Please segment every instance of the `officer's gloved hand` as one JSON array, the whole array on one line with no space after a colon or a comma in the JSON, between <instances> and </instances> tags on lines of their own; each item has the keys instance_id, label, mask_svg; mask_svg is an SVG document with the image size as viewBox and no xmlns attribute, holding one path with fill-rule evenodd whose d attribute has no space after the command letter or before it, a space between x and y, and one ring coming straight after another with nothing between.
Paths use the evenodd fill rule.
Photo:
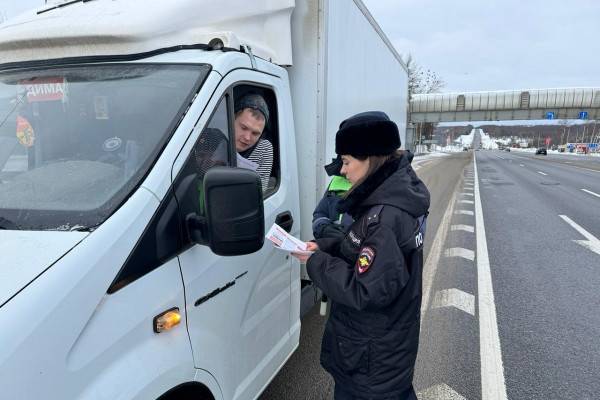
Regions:
<instances>
[{"instance_id":1,"label":"officer's gloved hand","mask_svg":"<svg viewBox=\"0 0 600 400\"><path fill-rule=\"evenodd\" d=\"M346 235L346 231L344 229L341 225L333 224L333 223L327 225L323 227L321 234L321 238L327 238L332 239L343 240Z\"/></svg>"}]
</instances>

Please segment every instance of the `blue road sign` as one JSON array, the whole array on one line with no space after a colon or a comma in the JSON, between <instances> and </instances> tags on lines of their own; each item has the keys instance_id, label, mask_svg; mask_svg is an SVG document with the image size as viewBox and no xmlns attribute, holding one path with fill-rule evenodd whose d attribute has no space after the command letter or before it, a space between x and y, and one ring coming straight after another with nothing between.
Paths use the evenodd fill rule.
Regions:
<instances>
[{"instance_id":1,"label":"blue road sign","mask_svg":"<svg viewBox=\"0 0 600 400\"><path fill-rule=\"evenodd\" d=\"M591 149L594 149L599 147L599 144L597 143L591 143L587 146Z\"/></svg>"},{"instance_id":2,"label":"blue road sign","mask_svg":"<svg viewBox=\"0 0 600 400\"><path fill-rule=\"evenodd\" d=\"M582 111L580 112L579 113L579 119L586 120L588 119L588 112L586 111Z\"/></svg>"},{"instance_id":3,"label":"blue road sign","mask_svg":"<svg viewBox=\"0 0 600 400\"><path fill-rule=\"evenodd\" d=\"M547 112L546 115L546 119L551 120L553 120L555 116L554 112Z\"/></svg>"}]
</instances>

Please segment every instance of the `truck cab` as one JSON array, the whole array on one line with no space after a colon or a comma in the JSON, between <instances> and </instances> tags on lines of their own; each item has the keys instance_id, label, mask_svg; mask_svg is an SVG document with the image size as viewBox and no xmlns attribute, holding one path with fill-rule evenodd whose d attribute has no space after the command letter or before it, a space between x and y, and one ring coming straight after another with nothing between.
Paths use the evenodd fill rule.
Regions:
<instances>
[{"instance_id":1,"label":"truck cab","mask_svg":"<svg viewBox=\"0 0 600 400\"><path fill-rule=\"evenodd\" d=\"M264 224L287 224L292 234L300 234L292 218L299 215L294 129L287 70L246 53L189 49L118 61L97 59L12 66L0 72L0 95L5 123L0 127L3 152L0 161L0 241L2 270L0 319L6 328L1 334L0 379L9 398L156 398L179 386L193 383L209 398L255 398L298 345L300 270L295 259L271 246L263 246ZM260 93L267 101L271 114L263 137L273 145L274 161L267 189L263 191L255 172L235 167L234 101L247 92ZM181 321L165 329L162 319L169 312ZM221 175L209 177L206 170L215 165ZM130 375L126 388L115 383ZM210 142L219 140L221 151L217 152Z\"/></svg>"},{"instance_id":2,"label":"truck cab","mask_svg":"<svg viewBox=\"0 0 600 400\"><path fill-rule=\"evenodd\" d=\"M331 156L336 125L348 115L371 108L387 111L403 130L408 105L406 68L360 1L314 2L279 0L258 5L234 0L226 2L186 0L153 4L151 10L143 0L97 0L46 5L0 25L0 325L0 382L5 398L85 399L256 399L299 345L300 317L320 297L296 259L264 242L265 228L277 223L295 236L310 239L311 213L326 187L324 165ZM236 148L235 102L246 94L260 94L268 106L269 118L261 137L272 147L272 167L265 177L246 167ZM354 49L358 39L371 43ZM354 57L370 61L351 64ZM329 39L344 46L326 45Z\"/></svg>"}]
</instances>

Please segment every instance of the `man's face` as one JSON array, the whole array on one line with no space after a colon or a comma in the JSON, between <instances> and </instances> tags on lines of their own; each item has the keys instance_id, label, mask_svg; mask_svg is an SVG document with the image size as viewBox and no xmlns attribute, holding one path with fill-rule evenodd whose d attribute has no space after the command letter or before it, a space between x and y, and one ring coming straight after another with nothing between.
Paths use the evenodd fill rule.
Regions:
<instances>
[{"instance_id":1,"label":"man's face","mask_svg":"<svg viewBox=\"0 0 600 400\"><path fill-rule=\"evenodd\" d=\"M244 109L235 119L234 125L236 141L236 149L238 153L246 150L253 146L259 139L265 127L265 119L263 118L254 116L250 109Z\"/></svg>"}]
</instances>

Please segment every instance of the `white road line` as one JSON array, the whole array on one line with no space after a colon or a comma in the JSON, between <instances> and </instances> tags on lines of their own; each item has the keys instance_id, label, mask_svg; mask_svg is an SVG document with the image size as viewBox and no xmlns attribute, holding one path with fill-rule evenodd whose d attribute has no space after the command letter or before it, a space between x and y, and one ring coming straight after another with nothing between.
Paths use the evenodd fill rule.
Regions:
<instances>
[{"instance_id":1,"label":"white road line","mask_svg":"<svg viewBox=\"0 0 600 400\"><path fill-rule=\"evenodd\" d=\"M457 248L449 248L445 250L444 255L446 257L458 257L466 259L470 261L474 261L475 255L474 251L468 249L456 247Z\"/></svg>"},{"instance_id":2,"label":"white road line","mask_svg":"<svg viewBox=\"0 0 600 400\"><path fill-rule=\"evenodd\" d=\"M600 255L600 240L573 221L569 217L565 215L559 215L560 219L561 218L579 232L583 236L588 240L573 240L573 241L590 250Z\"/></svg>"},{"instance_id":3,"label":"white road line","mask_svg":"<svg viewBox=\"0 0 600 400\"><path fill-rule=\"evenodd\" d=\"M460 194L463 196L474 196L474 194L472 193L464 193L464 192Z\"/></svg>"},{"instance_id":4,"label":"white road line","mask_svg":"<svg viewBox=\"0 0 600 400\"><path fill-rule=\"evenodd\" d=\"M460 215L468 215L473 216L474 214L474 212L469 210L457 210L456 209L455 214Z\"/></svg>"},{"instance_id":5,"label":"white road line","mask_svg":"<svg viewBox=\"0 0 600 400\"><path fill-rule=\"evenodd\" d=\"M524 167L524 164L520 164L521 167Z\"/></svg>"},{"instance_id":6,"label":"white road line","mask_svg":"<svg viewBox=\"0 0 600 400\"><path fill-rule=\"evenodd\" d=\"M569 161L567 161L563 163L567 164L571 164L573 163Z\"/></svg>"},{"instance_id":7,"label":"white road line","mask_svg":"<svg viewBox=\"0 0 600 400\"><path fill-rule=\"evenodd\" d=\"M540 171L538 171L536 172L544 176L545 176L549 175L545 173Z\"/></svg>"},{"instance_id":8,"label":"white road line","mask_svg":"<svg viewBox=\"0 0 600 400\"><path fill-rule=\"evenodd\" d=\"M442 253L443 248L448 232L452 217L457 193L460 181L458 181L455 186L453 193L443 216L439 226L423 268L422 287L422 294L421 327L425 319L425 315L429 307L431 300L431 289L436 273Z\"/></svg>"},{"instance_id":9,"label":"white road line","mask_svg":"<svg viewBox=\"0 0 600 400\"><path fill-rule=\"evenodd\" d=\"M580 167L572 165L570 165L574 168L580 169L593 172L600 173L600 170L590 169L591 168Z\"/></svg>"},{"instance_id":10,"label":"white road line","mask_svg":"<svg viewBox=\"0 0 600 400\"><path fill-rule=\"evenodd\" d=\"M423 391L417 394L418 399L423 400L466 400L466 398L459 394L446 384L444 383L430 387Z\"/></svg>"},{"instance_id":11,"label":"white road line","mask_svg":"<svg viewBox=\"0 0 600 400\"><path fill-rule=\"evenodd\" d=\"M507 400L507 396L501 350L501 345L499 337L491 272L486 237L483 214L478 181L477 163L475 155L474 163L476 179L475 194L477 258L479 327L480 337L481 383L482 393L482 400Z\"/></svg>"},{"instance_id":12,"label":"white road line","mask_svg":"<svg viewBox=\"0 0 600 400\"><path fill-rule=\"evenodd\" d=\"M460 224L456 224L458 225L452 225L450 229L452 230L450 231L463 231L471 233L475 232L474 231L474 227L470 225Z\"/></svg>"},{"instance_id":13,"label":"white road line","mask_svg":"<svg viewBox=\"0 0 600 400\"><path fill-rule=\"evenodd\" d=\"M458 202L462 204L474 204L474 201L470 200L459 200Z\"/></svg>"},{"instance_id":14,"label":"white road line","mask_svg":"<svg viewBox=\"0 0 600 400\"><path fill-rule=\"evenodd\" d=\"M580 189L583 191L587 193L600 198L600 194L598 194L589 190L585 189Z\"/></svg>"},{"instance_id":15,"label":"white road line","mask_svg":"<svg viewBox=\"0 0 600 400\"><path fill-rule=\"evenodd\" d=\"M474 316L475 312L475 299L473 295L455 288L437 291L436 293L431 308L433 309L440 308L453 307L471 315Z\"/></svg>"}]
</instances>

